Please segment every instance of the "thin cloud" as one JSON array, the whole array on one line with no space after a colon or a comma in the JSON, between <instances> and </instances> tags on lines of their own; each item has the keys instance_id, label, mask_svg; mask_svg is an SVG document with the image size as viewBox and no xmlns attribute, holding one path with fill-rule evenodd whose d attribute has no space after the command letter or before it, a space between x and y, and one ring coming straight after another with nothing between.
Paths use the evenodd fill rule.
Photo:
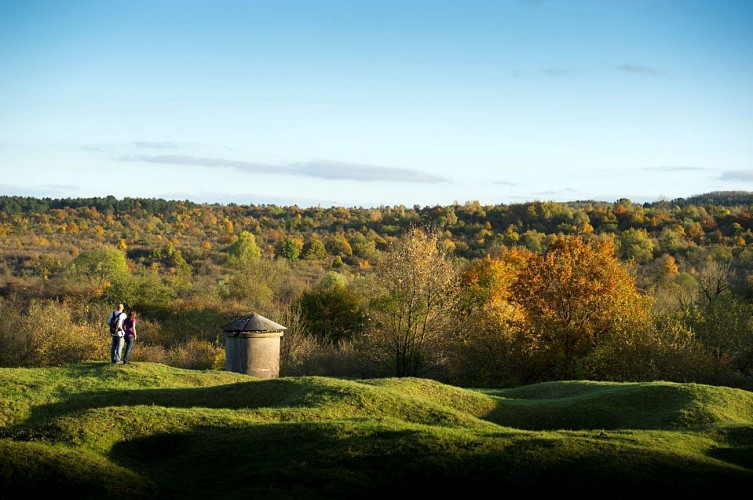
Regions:
<instances>
[{"instance_id":1,"label":"thin cloud","mask_svg":"<svg viewBox=\"0 0 753 500\"><path fill-rule=\"evenodd\" d=\"M298 171L300 175L330 179L341 179L361 181L379 181L429 183L435 183L448 182L443 177L416 170L390 167L384 167L365 164L357 164L327 160L314 160L308 162L293 164L290 167Z\"/></svg>"},{"instance_id":2,"label":"thin cloud","mask_svg":"<svg viewBox=\"0 0 753 500\"><path fill-rule=\"evenodd\" d=\"M543 75L550 77L563 77L570 76L574 73L572 70L564 69L547 69L543 70Z\"/></svg>"},{"instance_id":3,"label":"thin cloud","mask_svg":"<svg viewBox=\"0 0 753 500\"><path fill-rule=\"evenodd\" d=\"M737 170L735 171L724 171L720 177L721 180L728 181L736 181L753 182L753 170Z\"/></svg>"},{"instance_id":4,"label":"thin cloud","mask_svg":"<svg viewBox=\"0 0 753 500\"><path fill-rule=\"evenodd\" d=\"M493 181L492 184L497 185L507 186L512 187L516 187L520 185L520 184L512 182L506 181Z\"/></svg>"},{"instance_id":5,"label":"thin cloud","mask_svg":"<svg viewBox=\"0 0 753 500\"><path fill-rule=\"evenodd\" d=\"M621 71L630 73L635 74L651 76L662 76L667 74L660 69L649 66L637 64L631 64L628 63L617 66L617 69Z\"/></svg>"},{"instance_id":6,"label":"thin cloud","mask_svg":"<svg viewBox=\"0 0 753 500\"><path fill-rule=\"evenodd\" d=\"M285 167L277 168L268 164L231 160L219 158L200 158L184 155L159 155L155 156L147 155L127 155L119 158L120 161L131 161L161 164L207 167L226 167L254 173L289 173Z\"/></svg>"},{"instance_id":7,"label":"thin cloud","mask_svg":"<svg viewBox=\"0 0 753 500\"><path fill-rule=\"evenodd\" d=\"M0 184L0 195L9 196L25 196L41 198L50 197L56 197L71 196L76 194L80 187L71 185L57 184L34 186L18 186L14 185Z\"/></svg>"},{"instance_id":8,"label":"thin cloud","mask_svg":"<svg viewBox=\"0 0 753 500\"><path fill-rule=\"evenodd\" d=\"M118 158L122 161L137 161L150 163L206 167L220 167L231 168L248 173L277 174L319 178L331 180L376 181L399 182L432 183L448 182L447 178L416 170L332 161L328 160L315 160L281 165L216 158L200 158L183 155L131 155Z\"/></svg>"},{"instance_id":9,"label":"thin cloud","mask_svg":"<svg viewBox=\"0 0 753 500\"><path fill-rule=\"evenodd\" d=\"M640 170L647 171L661 171L666 172L689 171L709 171L713 169L701 167L685 166L660 166L658 167L645 167Z\"/></svg>"}]
</instances>

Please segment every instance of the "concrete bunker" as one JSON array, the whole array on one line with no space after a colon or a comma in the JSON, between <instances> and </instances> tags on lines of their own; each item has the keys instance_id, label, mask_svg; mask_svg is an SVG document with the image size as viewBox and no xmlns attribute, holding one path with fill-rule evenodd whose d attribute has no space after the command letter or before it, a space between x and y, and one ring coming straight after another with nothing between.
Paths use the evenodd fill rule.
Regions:
<instances>
[{"instance_id":1,"label":"concrete bunker","mask_svg":"<svg viewBox=\"0 0 753 500\"><path fill-rule=\"evenodd\" d=\"M287 328L255 313L237 319L227 324L222 327L226 335L226 353L225 370L238 373L242 373L265 379L279 378L280 350L280 339Z\"/></svg>"}]
</instances>

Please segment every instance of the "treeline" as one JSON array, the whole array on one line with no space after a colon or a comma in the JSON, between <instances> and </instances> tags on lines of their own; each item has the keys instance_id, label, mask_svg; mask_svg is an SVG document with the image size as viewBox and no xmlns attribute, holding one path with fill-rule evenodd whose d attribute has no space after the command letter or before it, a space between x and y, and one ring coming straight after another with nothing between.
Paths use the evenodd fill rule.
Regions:
<instances>
[{"instance_id":1,"label":"treeline","mask_svg":"<svg viewBox=\"0 0 753 500\"><path fill-rule=\"evenodd\" d=\"M467 385L500 386L575 377L633 380L665 379L747 384L753 374L751 316L753 253L753 193L733 192L645 204L580 201L569 203L540 202L485 206L475 202L434 207L314 208L198 204L180 201L103 198L58 200L0 196L0 315L0 366L33 366L108 356L103 319L113 303L123 302L140 313L141 341L135 357L195 368L222 367L224 339L219 325L254 310L290 327L284 339L283 373L353 376L422 375ZM408 282L425 287L420 290L405 290Z\"/></svg>"},{"instance_id":2,"label":"treeline","mask_svg":"<svg viewBox=\"0 0 753 500\"><path fill-rule=\"evenodd\" d=\"M583 201L570 203L540 202L506 205L482 205L477 202L432 207L322 208L196 204L191 202L131 198L45 199L0 196L0 236L38 236L50 244L74 241L79 245L106 243L137 248L152 248L166 239L179 248L205 248L228 243L228 239L243 230L253 232L264 252L272 254L284 243L299 247L297 258L305 258L304 244L326 239L328 255L351 259L349 264L374 263L376 250L384 250L389 242L412 226L419 225L440 231L442 240L461 258L478 258L503 246L522 245L534 251L545 250L548 234L593 234L617 237L622 258L645 261L665 253L678 256L691 247L718 245L732 248L749 246L753 241L753 193L723 192L682 199L637 205L625 199L612 203ZM21 240L21 244L34 246L34 242Z\"/></svg>"}]
</instances>

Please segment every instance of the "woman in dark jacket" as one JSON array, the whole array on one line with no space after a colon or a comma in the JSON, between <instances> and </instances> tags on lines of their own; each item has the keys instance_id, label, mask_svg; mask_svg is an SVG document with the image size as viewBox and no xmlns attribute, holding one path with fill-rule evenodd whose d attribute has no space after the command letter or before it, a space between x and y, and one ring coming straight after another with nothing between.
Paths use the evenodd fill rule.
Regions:
<instances>
[{"instance_id":1,"label":"woman in dark jacket","mask_svg":"<svg viewBox=\"0 0 753 500\"><path fill-rule=\"evenodd\" d=\"M124 332L125 332L124 338L126 345L125 352L123 358L123 363L126 364L129 362L129 357L136 339L137 338L136 329L136 311L130 311L127 318L123 323Z\"/></svg>"}]
</instances>

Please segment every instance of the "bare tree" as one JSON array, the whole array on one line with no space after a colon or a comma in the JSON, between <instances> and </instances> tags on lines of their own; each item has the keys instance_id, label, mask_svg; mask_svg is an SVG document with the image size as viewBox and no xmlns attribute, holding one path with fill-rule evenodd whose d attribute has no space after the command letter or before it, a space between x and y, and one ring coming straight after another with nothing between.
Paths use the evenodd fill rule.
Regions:
<instances>
[{"instance_id":1,"label":"bare tree","mask_svg":"<svg viewBox=\"0 0 753 500\"><path fill-rule=\"evenodd\" d=\"M722 262L710 259L698 270L698 282L701 299L710 302L716 297L729 290L731 281L731 262Z\"/></svg>"},{"instance_id":2,"label":"bare tree","mask_svg":"<svg viewBox=\"0 0 753 500\"><path fill-rule=\"evenodd\" d=\"M414 228L400 239L375 270L379 291L371 306L372 325L369 336L370 343L384 362L388 359L394 363L394 373L398 376L414 376L428 364L439 362L451 337L456 318L455 312L458 304L459 293L457 274L449 255L438 244L438 235Z\"/></svg>"}]
</instances>

